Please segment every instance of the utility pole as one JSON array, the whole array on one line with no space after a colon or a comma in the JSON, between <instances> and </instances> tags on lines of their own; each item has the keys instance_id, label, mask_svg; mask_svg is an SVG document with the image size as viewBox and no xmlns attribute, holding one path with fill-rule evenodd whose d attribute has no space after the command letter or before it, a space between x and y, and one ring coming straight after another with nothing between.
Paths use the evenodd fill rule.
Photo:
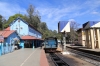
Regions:
<instances>
[{"instance_id":1,"label":"utility pole","mask_svg":"<svg viewBox=\"0 0 100 66\"><path fill-rule=\"evenodd\" d=\"M66 32L64 30L63 35L63 50L62 54L70 54L66 49Z\"/></svg>"},{"instance_id":2,"label":"utility pole","mask_svg":"<svg viewBox=\"0 0 100 66\"><path fill-rule=\"evenodd\" d=\"M20 34L20 20L18 20L19 24L19 36Z\"/></svg>"},{"instance_id":3,"label":"utility pole","mask_svg":"<svg viewBox=\"0 0 100 66\"><path fill-rule=\"evenodd\" d=\"M66 41L65 30L63 33L63 47L64 45L63 51L66 51Z\"/></svg>"},{"instance_id":4,"label":"utility pole","mask_svg":"<svg viewBox=\"0 0 100 66\"><path fill-rule=\"evenodd\" d=\"M19 36L20 34L20 20L18 20L19 24ZM19 18L20 16L20 10L19 12Z\"/></svg>"}]
</instances>

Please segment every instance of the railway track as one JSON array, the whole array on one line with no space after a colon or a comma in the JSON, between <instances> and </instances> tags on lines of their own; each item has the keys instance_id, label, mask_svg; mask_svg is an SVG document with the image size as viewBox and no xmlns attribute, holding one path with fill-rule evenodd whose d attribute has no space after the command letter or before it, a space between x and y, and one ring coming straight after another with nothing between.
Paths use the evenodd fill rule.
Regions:
<instances>
[{"instance_id":1,"label":"railway track","mask_svg":"<svg viewBox=\"0 0 100 66\"><path fill-rule=\"evenodd\" d=\"M100 64L100 56L95 55L90 53L87 53L73 49L69 48L66 49L71 52L71 54L80 58L86 61L96 65L97 66L99 66Z\"/></svg>"},{"instance_id":2,"label":"railway track","mask_svg":"<svg viewBox=\"0 0 100 66\"><path fill-rule=\"evenodd\" d=\"M55 65L56 66L70 66L65 62L61 59L61 58L56 55L58 54L53 53L49 53L50 56Z\"/></svg>"},{"instance_id":3,"label":"railway track","mask_svg":"<svg viewBox=\"0 0 100 66\"><path fill-rule=\"evenodd\" d=\"M76 50L70 49L70 51L76 54L89 58L94 59L92 60L100 61L100 56L95 55L88 53L83 52Z\"/></svg>"}]
</instances>

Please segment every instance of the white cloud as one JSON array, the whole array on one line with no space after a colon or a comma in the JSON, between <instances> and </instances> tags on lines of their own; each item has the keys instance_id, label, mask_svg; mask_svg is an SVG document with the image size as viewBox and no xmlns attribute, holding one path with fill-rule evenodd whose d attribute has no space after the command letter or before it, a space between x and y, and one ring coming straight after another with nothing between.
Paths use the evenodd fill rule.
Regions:
<instances>
[{"instance_id":1,"label":"white cloud","mask_svg":"<svg viewBox=\"0 0 100 66\"><path fill-rule=\"evenodd\" d=\"M95 14L95 15L100 13L98 12L95 11L91 12L91 14Z\"/></svg>"},{"instance_id":2,"label":"white cloud","mask_svg":"<svg viewBox=\"0 0 100 66\"><path fill-rule=\"evenodd\" d=\"M100 0L90 0L92 1L88 0L83 4L86 5L88 8L93 9L94 9L100 6Z\"/></svg>"},{"instance_id":3,"label":"white cloud","mask_svg":"<svg viewBox=\"0 0 100 66\"><path fill-rule=\"evenodd\" d=\"M88 12L84 12L82 13L77 11L81 9L82 8L78 8L78 5L68 6L66 8L64 4L64 8L63 5L61 9L60 7L56 8L52 7L54 8L49 7L51 8L41 7L37 8L40 12L42 17L44 17L44 19L42 19L42 21L47 22L48 27L53 29L57 29L58 28L57 25L59 21L63 21L62 18L64 17L67 22L68 20L66 19L72 18L83 15ZM54 25L55 25L55 26L54 27Z\"/></svg>"},{"instance_id":4,"label":"white cloud","mask_svg":"<svg viewBox=\"0 0 100 66\"><path fill-rule=\"evenodd\" d=\"M25 14L26 12L26 10L25 9L20 7L20 6L16 4L12 4L4 2L0 2L0 14L6 18L7 19L11 16L15 14L20 12L21 14Z\"/></svg>"},{"instance_id":5,"label":"white cloud","mask_svg":"<svg viewBox=\"0 0 100 66\"><path fill-rule=\"evenodd\" d=\"M75 21L75 19L70 19L67 21Z\"/></svg>"},{"instance_id":6,"label":"white cloud","mask_svg":"<svg viewBox=\"0 0 100 66\"><path fill-rule=\"evenodd\" d=\"M92 1L88 0L85 1L81 0L76 1L72 0L74 2L72 2L68 0L61 0L63 1L58 0L60 1L55 1L55 2L60 5L57 5L53 4L53 5L48 1L44 2L46 1L40 2L41 1L34 2L37 3L38 6L36 6L36 9L39 11L41 18L42 21L47 22L48 27L52 29L57 29L57 25L59 21L63 21L64 20L68 21L68 19L72 20L76 18L79 17L90 15L94 15L93 14L97 15L99 11L97 10L100 5L100 1L96 0L90 0ZM4 17L8 18L10 16L20 12L21 14L25 14L26 13L26 9L22 7L22 3L20 6L17 4L13 4L9 2L10 3L0 2L0 15L1 13ZM24 4L25 3L27 2L23 0ZM30 4L32 1L33 0L30 0ZM73 19L69 19L72 18L73 18ZM58 2L60 3L57 3Z\"/></svg>"}]
</instances>

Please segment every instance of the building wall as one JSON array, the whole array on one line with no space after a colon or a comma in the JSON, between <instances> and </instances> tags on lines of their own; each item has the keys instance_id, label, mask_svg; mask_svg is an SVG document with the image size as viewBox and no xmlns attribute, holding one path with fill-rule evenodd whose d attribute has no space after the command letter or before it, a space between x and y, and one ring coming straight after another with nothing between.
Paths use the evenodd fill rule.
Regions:
<instances>
[{"instance_id":1,"label":"building wall","mask_svg":"<svg viewBox=\"0 0 100 66\"><path fill-rule=\"evenodd\" d=\"M20 34L18 35L28 35L28 27L27 23L26 23L21 20L20 21L19 23L19 19L15 20L17 21L11 23L10 28L12 30L18 30L16 31Z\"/></svg>"},{"instance_id":2,"label":"building wall","mask_svg":"<svg viewBox=\"0 0 100 66\"><path fill-rule=\"evenodd\" d=\"M16 38L20 39L17 33L16 32L12 33L8 38L7 36L6 43L11 44L14 40L14 38Z\"/></svg>"},{"instance_id":3,"label":"building wall","mask_svg":"<svg viewBox=\"0 0 100 66\"><path fill-rule=\"evenodd\" d=\"M33 29L29 26L29 35L34 36L38 38L42 38L42 34L37 31Z\"/></svg>"},{"instance_id":4,"label":"building wall","mask_svg":"<svg viewBox=\"0 0 100 66\"><path fill-rule=\"evenodd\" d=\"M78 43L82 45L82 46L86 46L85 45L86 36L85 33L83 29L81 29L78 33Z\"/></svg>"},{"instance_id":5,"label":"building wall","mask_svg":"<svg viewBox=\"0 0 100 66\"><path fill-rule=\"evenodd\" d=\"M2 54L4 54L14 51L14 45L15 44L11 43L15 41L12 39L16 38L20 39L19 38L16 32L12 33L11 35L4 39L4 43L2 45ZM13 45L12 46L12 44L13 44Z\"/></svg>"},{"instance_id":6,"label":"building wall","mask_svg":"<svg viewBox=\"0 0 100 66\"><path fill-rule=\"evenodd\" d=\"M79 31L78 34L78 44L82 44L82 31Z\"/></svg>"},{"instance_id":7,"label":"building wall","mask_svg":"<svg viewBox=\"0 0 100 66\"><path fill-rule=\"evenodd\" d=\"M38 38L42 38L42 34L38 32L38 31L31 27L25 22L19 18L19 19L17 19L10 24L10 29L13 30L17 30L17 33L20 35L29 35L34 36ZM20 20L20 23L19 21Z\"/></svg>"},{"instance_id":8,"label":"building wall","mask_svg":"<svg viewBox=\"0 0 100 66\"><path fill-rule=\"evenodd\" d=\"M85 30L86 35L86 39L85 46L90 49L100 49L100 32L98 28L94 28L96 29L91 29Z\"/></svg>"},{"instance_id":9,"label":"building wall","mask_svg":"<svg viewBox=\"0 0 100 66\"><path fill-rule=\"evenodd\" d=\"M82 36L81 32L79 33L78 34L78 43L81 44L82 44Z\"/></svg>"},{"instance_id":10,"label":"building wall","mask_svg":"<svg viewBox=\"0 0 100 66\"><path fill-rule=\"evenodd\" d=\"M85 44L86 38L85 31L83 29L82 32L82 44L85 48Z\"/></svg>"}]
</instances>

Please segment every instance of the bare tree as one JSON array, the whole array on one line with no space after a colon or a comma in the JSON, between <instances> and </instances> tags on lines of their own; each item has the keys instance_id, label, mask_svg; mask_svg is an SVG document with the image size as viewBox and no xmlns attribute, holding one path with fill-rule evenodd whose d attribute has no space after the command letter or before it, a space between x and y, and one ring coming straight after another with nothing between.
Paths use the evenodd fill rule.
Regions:
<instances>
[{"instance_id":1,"label":"bare tree","mask_svg":"<svg viewBox=\"0 0 100 66\"><path fill-rule=\"evenodd\" d=\"M76 32L79 27L80 23L79 25L78 23L74 21L70 21L70 34L69 32L71 42L74 43L75 41L78 37L78 36L77 32Z\"/></svg>"},{"instance_id":2,"label":"bare tree","mask_svg":"<svg viewBox=\"0 0 100 66\"><path fill-rule=\"evenodd\" d=\"M37 29L39 29L39 25L41 25L39 23L41 22L39 17L39 13L38 10L36 11L34 6L30 5L28 9L27 8L28 17L28 21L31 25Z\"/></svg>"},{"instance_id":3,"label":"bare tree","mask_svg":"<svg viewBox=\"0 0 100 66\"><path fill-rule=\"evenodd\" d=\"M30 17L31 16L32 16L34 12L35 9L34 8L31 4L28 9L27 10L27 11Z\"/></svg>"},{"instance_id":4,"label":"bare tree","mask_svg":"<svg viewBox=\"0 0 100 66\"><path fill-rule=\"evenodd\" d=\"M7 22L5 18L1 15L0 16L0 30L3 30L4 28L4 24Z\"/></svg>"},{"instance_id":5,"label":"bare tree","mask_svg":"<svg viewBox=\"0 0 100 66\"><path fill-rule=\"evenodd\" d=\"M29 16L30 21L29 19L30 24L32 21L33 23L33 19L32 19L35 8L34 8L31 4L27 10L27 12Z\"/></svg>"}]
</instances>

